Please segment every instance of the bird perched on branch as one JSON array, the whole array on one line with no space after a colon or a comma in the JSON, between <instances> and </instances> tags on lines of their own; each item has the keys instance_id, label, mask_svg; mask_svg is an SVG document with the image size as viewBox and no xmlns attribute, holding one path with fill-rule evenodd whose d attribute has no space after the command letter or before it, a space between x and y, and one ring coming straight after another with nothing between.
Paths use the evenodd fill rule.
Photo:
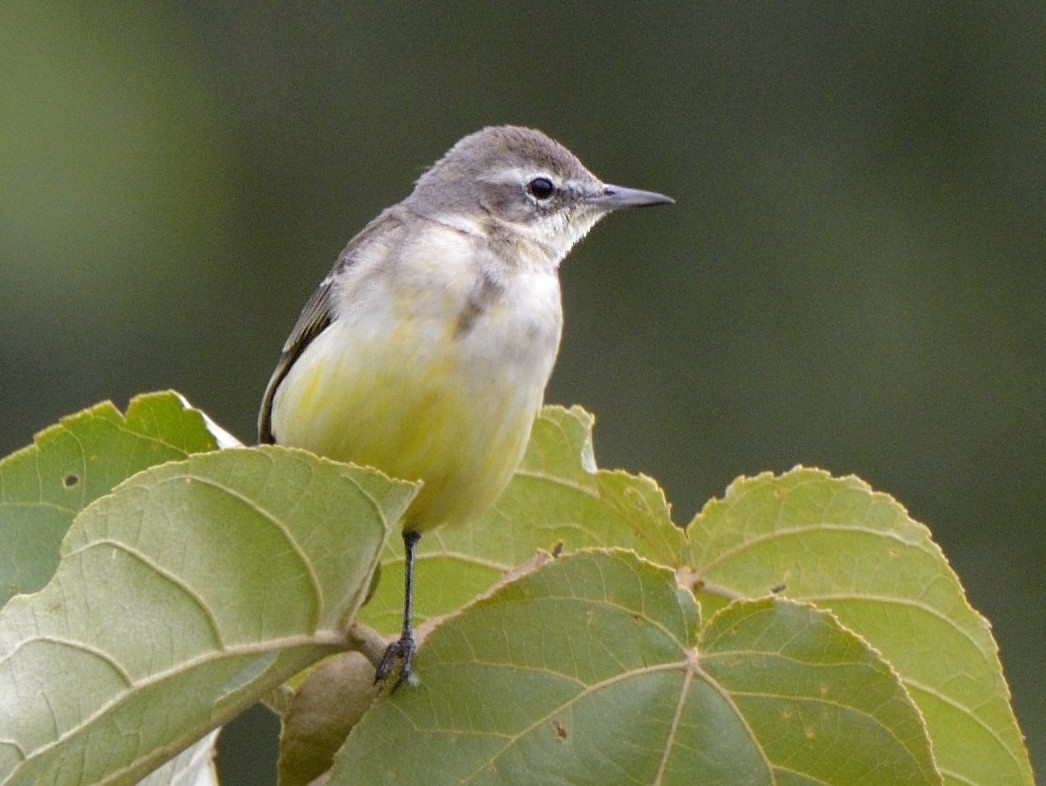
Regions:
<instances>
[{"instance_id":1,"label":"bird perched on branch","mask_svg":"<svg viewBox=\"0 0 1046 786\"><path fill-rule=\"evenodd\" d=\"M537 130L503 125L486 128L460 140L418 180L412 194L381 213L347 244L331 271L306 304L289 337L265 393L259 419L260 442L296 446L333 459L376 467L395 477L424 482L402 520L405 551L405 597L402 635L390 644L376 671L376 681L383 680L400 664L396 686L410 677L415 645L412 628L414 553L420 535L443 524L473 521L496 503L521 459L558 352L563 321L557 268L570 250L604 215L619 209L673 202L661 194L605 184L563 146Z\"/></svg>"}]
</instances>

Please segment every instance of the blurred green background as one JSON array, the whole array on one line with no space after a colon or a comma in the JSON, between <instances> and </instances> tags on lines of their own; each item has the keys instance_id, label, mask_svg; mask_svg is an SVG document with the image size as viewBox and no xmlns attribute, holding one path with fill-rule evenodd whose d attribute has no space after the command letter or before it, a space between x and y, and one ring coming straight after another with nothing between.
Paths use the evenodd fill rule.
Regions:
<instances>
[{"instance_id":1,"label":"blurred green background","mask_svg":"<svg viewBox=\"0 0 1046 786\"><path fill-rule=\"evenodd\" d=\"M0 453L7 454L63 415L109 397L122 405L138 391L175 387L244 440L253 440L257 406L283 341L304 301L350 236L383 207L403 197L422 170L461 136L489 123L535 125L565 143L605 180L673 194L677 206L609 218L562 268L567 329L548 401L581 404L597 414L596 449L601 465L645 472L661 481L681 523L738 475L805 464L858 475L897 498L933 530L978 608L991 620L1036 769L1046 771L1046 569L1042 506L1046 470L1046 3L890 3L629 3L291 4L23 3L0 0ZM223 764L227 783L271 783L271 753L237 760L234 744ZM256 713L227 736L271 746L272 723Z\"/></svg>"}]
</instances>

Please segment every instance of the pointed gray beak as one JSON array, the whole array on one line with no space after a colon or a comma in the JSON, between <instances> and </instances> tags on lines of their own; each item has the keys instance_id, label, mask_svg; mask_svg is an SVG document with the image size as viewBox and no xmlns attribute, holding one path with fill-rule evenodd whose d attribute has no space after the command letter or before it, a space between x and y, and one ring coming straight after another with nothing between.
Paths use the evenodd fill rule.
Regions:
<instances>
[{"instance_id":1,"label":"pointed gray beak","mask_svg":"<svg viewBox=\"0 0 1046 786\"><path fill-rule=\"evenodd\" d=\"M608 184L603 186L602 193L590 197L587 201L608 210L656 205L661 204L674 204L674 199L658 193Z\"/></svg>"}]
</instances>

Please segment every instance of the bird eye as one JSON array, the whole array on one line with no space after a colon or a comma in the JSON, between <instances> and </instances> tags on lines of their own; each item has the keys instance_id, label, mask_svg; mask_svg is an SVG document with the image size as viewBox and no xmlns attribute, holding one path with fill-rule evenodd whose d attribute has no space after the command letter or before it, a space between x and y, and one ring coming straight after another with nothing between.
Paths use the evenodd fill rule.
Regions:
<instances>
[{"instance_id":1,"label":"bird eye","mask_svg":"<svg viewBox=\"0 0 1046 786\"><path fill-rule=\"evenodd\" d=\"M555 185L548 177L534 177L527 185L527 191L535 198L540 201L546 200L552 196L555 191Z\"/></svg>"}]
</instances>

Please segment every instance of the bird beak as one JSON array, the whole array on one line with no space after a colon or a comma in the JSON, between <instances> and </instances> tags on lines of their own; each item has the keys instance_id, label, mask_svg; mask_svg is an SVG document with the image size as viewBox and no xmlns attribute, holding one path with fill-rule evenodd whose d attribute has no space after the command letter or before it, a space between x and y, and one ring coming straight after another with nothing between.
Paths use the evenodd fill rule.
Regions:
<instances>
[{"instance_id":1,"label":"bird beak","mask_svg":"<svg viewBox=\"0 0 1046 786\"><path fill-rule=\"evenodd\" d=\"M609 210L665 204L674 204L674 199L658 193L608 184L603 186L602 192L590 197L587 201L594 205Z\"/></svg>"}]
</instances>

